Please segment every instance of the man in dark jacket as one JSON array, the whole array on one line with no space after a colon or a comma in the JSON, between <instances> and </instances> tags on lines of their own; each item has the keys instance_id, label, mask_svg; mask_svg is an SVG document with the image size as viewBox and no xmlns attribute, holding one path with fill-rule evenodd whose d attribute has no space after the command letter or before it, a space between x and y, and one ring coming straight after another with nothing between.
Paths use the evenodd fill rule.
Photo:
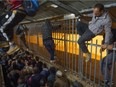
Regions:
<instances>
[{"instance_id":1,"label":"man in dark jacket","mask_svg":"<svg viewBox=\"0 0 116 87\"><path fill-rule=\"evenodd\" d=\"M61 28L61 25L53 26L49 20L45 20L45 22L42 27L42 33L43 43L46 48L50 54L51 55L50 62L55 62L54 55L55 51L55 47L54 42L52 36L52 30L59 29Z\"/></svg>"},{"instance_id":2,"label":"man in dark jacket","mask_svg":"<svg viewBox=\"0 0 116 87\"><path fill-rule=\"evenodd\" d=\"M116 41L116 29L112 29L113 37L112 42L111 40L112 44L108 45L109 46L103 45L101 47L102 49L106 49L104 48L108 49L108 53L106 57L104 57L101 61L101 71L104 78L105 83L105 87L109 87L110 85L111 83L112 85L111 80L111 73L113 62L115 62L116 62L116 55L113 54L114 41L115 43ZM113 61L113 60L114 60L115 61Z\"/></svg>"}]
</instances>

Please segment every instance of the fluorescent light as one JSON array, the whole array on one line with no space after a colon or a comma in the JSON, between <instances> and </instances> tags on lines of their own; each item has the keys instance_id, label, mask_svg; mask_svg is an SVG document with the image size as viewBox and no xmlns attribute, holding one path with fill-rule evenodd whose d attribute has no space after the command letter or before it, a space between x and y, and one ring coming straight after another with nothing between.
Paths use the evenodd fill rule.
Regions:
<instances>
[{"instance_id":1,"label":"fluorescent light","mask_svg":"<svg viewBox=\"0 0 116 87\"><path fill-rule=\"evenodd\" d=\"M72 14L68 14L64 15L64 19L71 19L75 18L75 14L71 13Z\"/></svg>"},{"instance_id":2,"label":"fluorescent light","mask_svg":"<svg viewBox=\"0 0 116 87\"><path fill-rule=\"evenodd\" d=\"M59 7L57 5L53 4L49 6L51 6L51 7L55 8Z\"/></svg>"}]
</instances>

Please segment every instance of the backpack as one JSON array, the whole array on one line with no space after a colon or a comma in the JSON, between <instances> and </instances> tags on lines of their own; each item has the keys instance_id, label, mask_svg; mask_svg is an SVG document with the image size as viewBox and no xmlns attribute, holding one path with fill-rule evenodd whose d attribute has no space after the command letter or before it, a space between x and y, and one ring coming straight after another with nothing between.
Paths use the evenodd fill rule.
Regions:
<instances>
[{"instance_id":1,"label":"backpack","mask_svg":"<svg viewBox=\"0 0 116 87\"><path fill-rule=\"evenodd\" d=\"M40 6L39 5L39 1L37 0L24 0L22 6L23 4L24 10L25 10L27 15L30 16L34 16L38 10Z\"/></svg>"}]
</instances>

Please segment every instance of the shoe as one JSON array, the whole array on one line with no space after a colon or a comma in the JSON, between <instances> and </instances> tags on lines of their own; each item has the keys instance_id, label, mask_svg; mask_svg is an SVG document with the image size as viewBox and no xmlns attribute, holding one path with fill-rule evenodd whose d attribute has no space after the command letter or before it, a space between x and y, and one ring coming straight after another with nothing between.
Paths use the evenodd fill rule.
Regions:
<instances>
[{"instance_id":1,"label":"shoe","mask_svg":"<svg viewBox=\"0 0 116 87\"><path fill-rule=\"evenodd\" d=\"M0 48L4 47L8 47L9 46L8 42L0 42Z\"/></svg>"},{"instance_id":2,"label":"shoe","mask_svg":"<svg viewBox=\"0 0 116 87\"><path fill-rule=\"evenodd\" d=\"M55 60L50 60L50 63L55 63L57 61Z\"/></svg>"},{"instance_id":3,"label":"shoe","mask_svg":"<svg viewBox=\"0 0 116 87\"><path fill-rule=\"evenodd\" d=\"M7 52L8 55L10 55L14 53L20 49L17 45L12 45L14 46L10 46L9 50Z\"/></svg>"},{"instance_id":4,"label":"shoe","mask_svg":"<svg viewBox=\"0 0 116 87\"><path fill-rule=\"evenodd\" d=\"M34 52L28 49L26 49L27 52L32 53Z\"/></svg>"},{"instance_id":5,"label":"shoe","mask_svg":"<svg viewBox=\"0 0 116 87\"><path fill-rule=\"evenodd\" d=\"M54 56L54 59L57 59L57 56Z\"/></svg>"},{"instance_id":6,"label":"shoe","mask_svg":"<svg viewBox=\"0 0 116 87\"><path fill-rule=\"evenodd\" d=\"M87 62L91 61L91 53L86 53L86 58L85 62Z\"/></svg>"}]
</instances>

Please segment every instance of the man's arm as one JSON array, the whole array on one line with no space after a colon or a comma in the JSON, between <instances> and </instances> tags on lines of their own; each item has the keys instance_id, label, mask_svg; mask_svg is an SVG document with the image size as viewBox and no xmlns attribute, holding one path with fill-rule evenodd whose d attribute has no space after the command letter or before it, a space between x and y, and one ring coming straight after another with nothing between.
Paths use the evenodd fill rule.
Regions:
<instances>
[{"instance_id":1,"label":"man's arm","mask_svg":"<svg viewBox=\"0 0 116 87\"><path fill-rule=\"evenodd\" d=\"M111 27L112 23L111 19L107 19L109 20L106 20L106 22L104 26L105 34L105 44L107 44L108 45L110 40L112 37L113 36L111 31Z\"/></svg>"},{"instance_id":2,"label":"man's arm","mask_svg":"<svg viewBox=\"0 0 116 87\"><path fill-rule=\"evenodd\" d=\"M113 50L113 44L109 45L101 45L101 47L102 49Z\"/></svg>"},{"instance_id":3,"label":"man's arm","mask_svg":"<svg viewBox=\"0 0 116 87\"><path fill-rule=\"evenodd\" d=\"M62 28L61 27L61 25L52 25L52 29L55 30Z\"/></svg>"}]
</instances>

